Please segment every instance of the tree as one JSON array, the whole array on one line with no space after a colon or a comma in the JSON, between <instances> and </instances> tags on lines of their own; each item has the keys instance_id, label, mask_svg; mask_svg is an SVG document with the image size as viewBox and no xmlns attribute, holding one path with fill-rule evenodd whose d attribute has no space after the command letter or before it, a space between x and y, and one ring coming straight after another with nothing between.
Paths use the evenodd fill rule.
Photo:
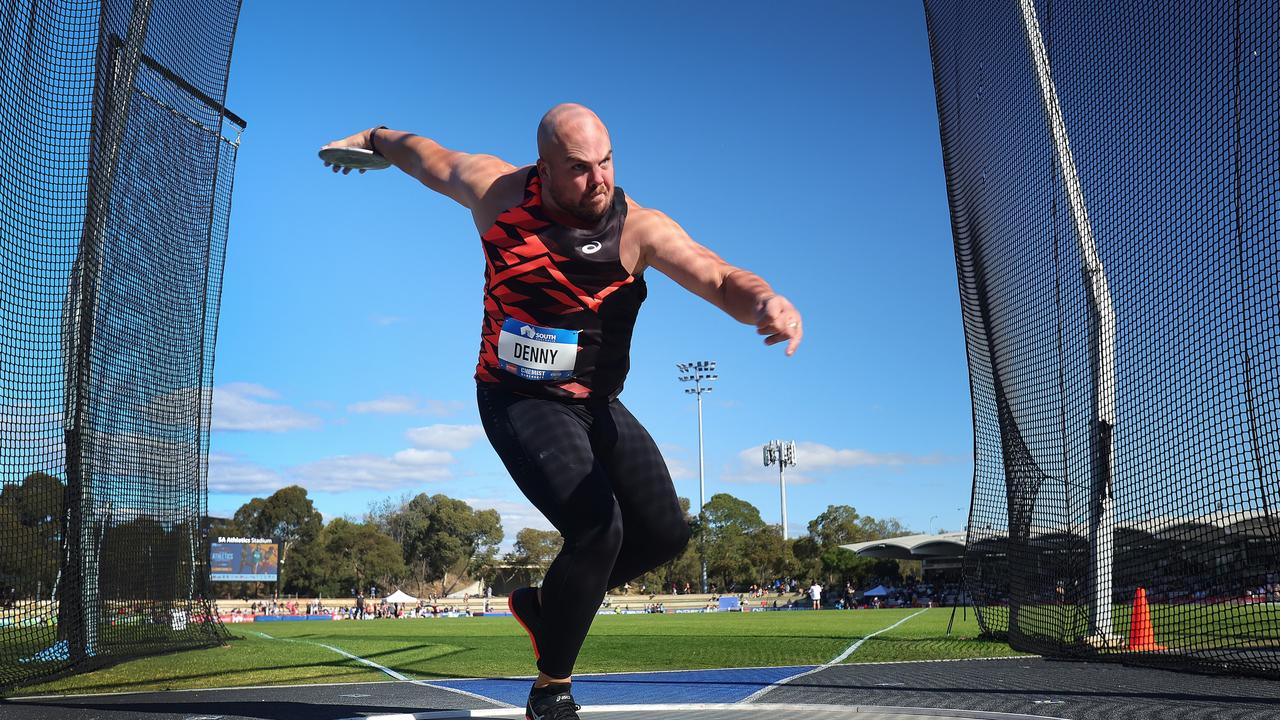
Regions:
<instances>
[{"instance_id":1,"label":"tree","mask_svg":"<svg viewBox=\"0 0 1280 720\"><path fill-rule=\"evenodd\" d=\"M860 557L851 551L841 547L836 546L826 548L821 552L820 561L824 584L829 585L838 581L851 582L859 582L864 578L875 561L870 558Z\"/></svg>"},{"instance_id":2,"label":"tree","mask_svg":"<svg viewBox=\"0 0 1280 720\"><path fill-rule=\"evenodd\" d=\"M829 505L826 510L808 524L809 537L797 541L794 547L796 556L805 569L804 575L821 576L829 583L840 581L860 584L869 578L899 576L902 572L901 563L860 557L840 546L854 543L907 535L911 532L895 518L880 520L870 516L860 515L853 507L846 505Z\"/></svg>"},{"instance_id":3,"label":"tree","mask_svg":"<svg viewBox=\"0 0 1280 720\"><path fill-rule=\"evenodd\" d=\"M371 524L353 523L339 517L329 523L322 535L322 541L315 544L322 548L329 564L329 570L326 574L326 587L331 595L344 594L352 588L364 589L370 581L380 585L392 585L406 574L401 547L390 537Z\"/></svg>"},{"instance_id":4,"label":"tree","mask_svg":"<svg viewBox=\"0 0 1280 720\"><path fill-rule=\"evenodd\" d=\"M758 509L750 503L725 493L719 493L712 496L704 508L706 529L710 540L724 534L746 533L766 526L763 520Z\"/></svg>"},{"instance_id":5,"label":"tree","mask_svg":"<svg viewBox=\"0 0 1280 720\"><path fill-rule=\"evenodd\" d=\"M326 547L327 537L326 527L312 541L300 543L289 554L289 573L280 585L282 592L302 596L345 596L353 586L349 584L339 584L333 579L337 571L337 560L330 555Z\"/></svg>"},{"instance_id":6,"label":"tree","mask_svg":"<svg viewBox=\"0 0 1280 720\"><path fill-rule=\"evenodd\" d=\"M455 587L447 582L451 574L455 581L492 565L497 549L503 538L500 515L494 510L473 510L467 503L439 494L430 497L424 493L413 498L401 508L391 522L404 531L403 550L405 562L418 576L422 582L439 582L443 594Z\"/></svg>"},{"instance_id":7,"label":"tree","mask_svg":"<svg viewBox=\"0 0 1280 720\"><path fill-rule=\"evenodd\" d=\"M290 551L297 545L313 541L323 528L322 518L307 495L307 491L299 486L288 486L277 491L267 498L254 498L235 512L233 520L242 531L253 536L278 539L281 543L280 561L277 587L282 587L286 579L286 564Z\"/></svg>"},{"instance_id":8,"label":"tree","mask_svg":"<svg viewBox=\"0 0 1280 720\"><path fill-rule=\"evenodd\" d=\"M413 498L408 494L402 494L398 500L387 498L371 503L363 518L363 523L373 525L390 537L399 545L403 545L408 529L404 524L406 518L400 512L409 502Z\"/></svg>"},{"instance_id":9,"label":"tree","mask_svg":"<svg viewBox=\"0 0 1280 720\"><path fill-rule=\"evenodd\" d=\"M829 505L826 510L808 524L808 531L824 548L859 542L902 536L911 533L895 518L879 520L873 517L860 515L853 507L846 505Z\"/></svg>"},{"instance_id":10,"label":"tree","mask_svg":"<svg viewBox=\"0 0 1280 720\"><path fill-rule=\"evenodd\" d=\"M0 493L0 593L5 597L48 597L56 580L61 557L61 540L65 487L59 479L42 472L28 474L19 484L4 486Z\"/></svg>"},{"instance_id":11,"label":"tree","mask_svg":"<svg viewBox=\"0 0 1280 720\"><path fill-rule=\"evenodd\" d=\"M518 531L511 556L512 563L538 566L544 573L560 551L563 544L563 539L559 532L553 530L549 531L530 528L524 528Z\"/></svg>"},{"instance_id":12,"label":"tree","mask_svg":"<svg viewBox=\"0 0 1280 720\"><path fill-rule=\"evenodd\" d=\"M763 581L782 556L780 531L766 524L755 507L750 503L727 494L718 493L709 500L704 509L705 524L703 530L707 546L708 575L717 579L722 589L729 590L734 587ZM765 557L770 550L777 550L776 562L770 563ZM771 535L778 534L778 542L774 543Z\"/></svg>"}]
</instances>

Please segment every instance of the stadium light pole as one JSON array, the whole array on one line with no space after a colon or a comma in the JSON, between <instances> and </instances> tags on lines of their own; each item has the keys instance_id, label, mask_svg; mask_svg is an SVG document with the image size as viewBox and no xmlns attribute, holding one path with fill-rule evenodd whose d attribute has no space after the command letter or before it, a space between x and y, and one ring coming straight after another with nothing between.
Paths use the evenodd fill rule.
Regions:
<instances>
[{"instance_id":1,"label":"stadium light pole","mask_svg":"<svg viewBox=\"0 0 1280 720\"><path fill-rule=\"evenodd\" d=\"M785 467L796 465L796 454L794 441L785 443L779 440L775 440L765 445L763 449L764 461L764 466L768 467L776 463L779 467L780 483L782 536L784 541L789 540L785 479Z\"/></svg>"},{"instance_id":2,"label":"stadium light pole","mask_svg":"<svg viewBox=\"0 0 1280 720\"><path fill-rule=\"evenodd\" d=\"M1085 642L1098 647L1123 647L1123 640L1113 632L1112 593L1114 553L1114 503L1111 471L1112 439L1116 410L1115 348L1116 344L1116 319L1107 277L1099 255L1050 66L1050 60L1033 0L1021 0L1020 4L1031 58L1038 81L1047 126L1051 134L1083 264L1083 277L1089 308L1090 367L1092 378L1092 419L1090 437L1091 453L1089 513L1090 517L1091 579L1090 630Z\"/></svg>"},{"instance_id":3,"label":"stadium light pole","mask_svg":"<svg viewBox=\"0 0 1280 720\"><path fill-rule=\"evenodd\" d=\"M705 493L702 395L713 390L708 383L718 380L715 361L697 361L690 363L677 363L676 366L681 374L678 378L681 382L692 382L694 386L685 388L685 394L694 394L697 399L698 429L699 489L699 551L701 562L701 593L707 593L707 567L704 536L705 520L704 508L706 503Z\"/></svg>"}]
</instances>

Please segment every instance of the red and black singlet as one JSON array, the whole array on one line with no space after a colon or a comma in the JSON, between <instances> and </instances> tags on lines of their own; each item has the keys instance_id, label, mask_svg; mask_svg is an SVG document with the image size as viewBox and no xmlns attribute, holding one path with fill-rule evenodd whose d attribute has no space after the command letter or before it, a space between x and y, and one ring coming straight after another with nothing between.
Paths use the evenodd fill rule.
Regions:
<instances>
[{"instance_id":1,"label":"red and black singlet","mask_svg":"<svg viewBox=\"0 0 1280 720\"><path fill-rule=\"evenodd\" d=\"M524 395L565 400L614 399L621 391L629 366L630 343L637 312L647 293L643 277L629 274L620 261L620 240L628 209L622 188L616 188L610 210L590 229L571 228L549 219L542 204L541 183L535 166L528 171L522 203L501 213L481 238L486 261L484 307L479 360L475 377L478 383L500 386ZM535 328L577 332L577 357L573 360L571 378L535 381L517 374L500 362L499 347L504 323L508 323L507 339L501 341L509 359L515 331L533 339Z\"/></svg>"}]
</instances>

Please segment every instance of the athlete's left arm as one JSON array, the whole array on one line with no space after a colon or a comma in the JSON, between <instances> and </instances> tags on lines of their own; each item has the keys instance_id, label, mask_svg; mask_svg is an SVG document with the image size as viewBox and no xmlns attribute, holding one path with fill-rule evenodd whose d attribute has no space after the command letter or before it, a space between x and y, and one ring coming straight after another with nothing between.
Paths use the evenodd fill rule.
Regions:
<instances>
[{"instance_id":1,"label":"athlete's left arm","mask_svg":"<svg viewBox=\"0 0 1280 720\"><path fill-rule=\"evenodd\" d=\"M680 285L715 305L740 322L756 325L758 334L765 336L765 345L772 345L787 341L786 355L793 355L803 336L803 322L799 312L790 301L775 292L765 280L756 274L729 264L709 249L694 241L680 225L660 211L641 207L633 203L629 209L627 223L629 232L636 233L640 255L640 267L651 266L671 278Z\"/></svg>"}]
</instances>

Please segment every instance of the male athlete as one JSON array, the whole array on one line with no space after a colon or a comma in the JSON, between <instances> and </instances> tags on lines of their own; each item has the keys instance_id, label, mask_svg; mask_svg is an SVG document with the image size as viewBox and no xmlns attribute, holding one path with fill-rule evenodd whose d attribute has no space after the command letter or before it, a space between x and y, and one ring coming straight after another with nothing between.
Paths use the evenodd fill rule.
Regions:
<instances>
[{"instance_id":1,"label":"male athlete","mask_svg":"<svg viewBox=\"0 0 1280 720\"><path fill-rule=\"evenodd\" d=\"M605 592L677 556L691 536L663 458L648 433L617 398L628 370L633 323L647 291L642 272L651 266L765 336L765 345L787 342L786 355L794 354L804 330L798 310L757 275L732 266L691 239L676 222L657 210L642 207L615 186L611 139L601 119L582 105L563 104L550 109L537 128L538 164L519 168L493 156L452 151L425 137L381 127L362 131L326 146L372 149L427 186L470 209L486 259L484 313L476 378L479 411L487 436L522 492L564 536L563 548L549 568L540 590L525 587L510 594L509 608L531 637L539 672L526 705L527 720L579 720L569 687L574 663Z\"/></svg>"}]
</instances>

